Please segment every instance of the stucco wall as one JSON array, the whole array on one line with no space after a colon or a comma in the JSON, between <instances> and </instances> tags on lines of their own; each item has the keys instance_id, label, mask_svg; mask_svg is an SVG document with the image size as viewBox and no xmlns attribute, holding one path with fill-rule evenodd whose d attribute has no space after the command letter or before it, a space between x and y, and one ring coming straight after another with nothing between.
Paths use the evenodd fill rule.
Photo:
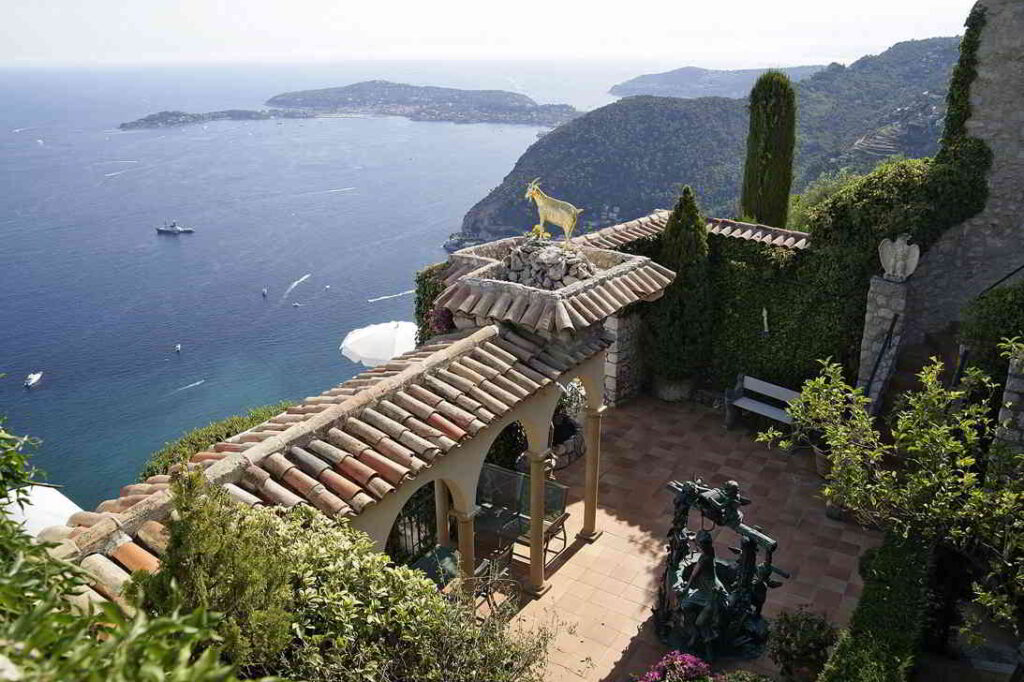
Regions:
<instances>
[{"instance_id":1,"label":"stucco wall","mask_svg":"<svg viewBox=\"0 0 1024 682\"><path fill-rule=\"evenodd\" d=\"M1024 263L1024 3L1019 0L984 0L987 16L979 47L977 76L971 87L970 98L972 113L967 123L968 133L985 141L993 153L993 163L988 180L989 198L982 212L948 232L924 254L916 274L911 278L908 305L908 342L919 342L925 332L938 331L952 321L960 319L961 309L987 288Z\"/></svg>"}]
</instances>

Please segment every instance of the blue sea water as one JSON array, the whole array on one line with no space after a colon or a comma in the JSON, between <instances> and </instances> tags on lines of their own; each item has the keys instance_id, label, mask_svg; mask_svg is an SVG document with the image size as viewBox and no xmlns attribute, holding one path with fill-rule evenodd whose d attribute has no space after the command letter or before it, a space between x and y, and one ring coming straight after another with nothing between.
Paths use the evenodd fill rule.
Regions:
<instances>
[{"instance_id":1,"label":"blue sea water","mask_svg":"<svg viewBox=\"0 0 1024 682\"><path fill-rule=\"evenodd\" d=\"M164 109L195 111L260 107L265 99L282 91L343 84L373 77L459 87L488 87L523 91L543 102L568 102L586 109L609 101L608 86L645 70L642 65L510 63L480 64L365 62L329 65L264 65L86 70L0 70L0 292L0 408L9 430L41 439L34 462L75 501L88 509L134 479L150 452L189 429L257 405L314 395L362 369L340 355L337 347L346 331L375 322L412 318L412 296L374 299L412 289L415 270L445 257L439 244L458 227L466 210L497 184L536 137L537 127L413 122L399 118L345 118L214 123L166 130L118 131L116 124ZM158 236L153 228L171 218L197 229L192 235ZM26 373L44 371L43 381L30 392L21 386ZM288 285L310 274L285 297Z\"/></svg>"}]
</instances>

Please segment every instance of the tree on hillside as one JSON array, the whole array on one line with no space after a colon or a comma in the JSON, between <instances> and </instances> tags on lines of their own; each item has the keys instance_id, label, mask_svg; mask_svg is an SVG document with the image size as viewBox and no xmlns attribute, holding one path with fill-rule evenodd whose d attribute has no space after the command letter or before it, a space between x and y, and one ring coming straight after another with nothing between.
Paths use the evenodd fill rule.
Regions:
<instances>
[{"instance_id":1,"label":"tree on hillside","mask_svg":"<svg viewBox=\"0 0 1024 682\"><path fill-rule=\"evenodd\" d=\"M779 227L786 227L790 187L792 182L793 153L795 140L796 108L794 91L788 77L783 72L771 70L761 76L752 89L749 98L749 129L741 201L742 214L764 224Z\"/></svg>"},{"instance_id":2,"label":"tree on hillside","mask_svg":"<svg viewBox=\"0 0 1024 682\"><path fill-rule=\"evenodd\" d=\"M706 222L700 214L694 192L689 186L685 186L668 220L662 239L660 252L656 258L657 262L677 273L676 279L666 289L662 298L652 304L646 312L648 353L656 392L665 399L679 399L683 390L678 384L687 379L699 379L698 374L707 366L710 314L710 292L707 275L708 244Z\"/></svg>"}]
</instances>

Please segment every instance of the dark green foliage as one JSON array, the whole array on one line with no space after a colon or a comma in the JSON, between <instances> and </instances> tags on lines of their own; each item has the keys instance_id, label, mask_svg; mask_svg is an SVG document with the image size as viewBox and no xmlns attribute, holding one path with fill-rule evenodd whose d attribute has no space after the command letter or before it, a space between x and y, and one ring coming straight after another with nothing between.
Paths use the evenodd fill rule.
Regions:
<instances>
[{"instance_id":1,"label":"dark green foliage","mask_svg":"<svg viewBox=\"0 0 1024 682\"><path fill-rule=\"evenodd\" d=\"M516 421L504 428L495 439L487 453L485 461L510 470L516 470L516 464L520 455L528 449L528 443L525 431L520 423Z\"/></svg>"},{"instance_id":2,"label":"dark green foliage","mask_svg":"<svg viewBox=\"0 0 1024 682\"><path fill-rule=\"evenodd\" d=\"M669 218L660 242L660 251L656 259L658 263L676 272L676 278L666 289L662 297L645 309L647 357L654 375L672 381L698 376L708 365L711 323L713 319L708 278L708 237L705 219L700 214L693 191L689 186L685 186Z\"/></svg>"},{"instance_id":3,"label":"dark green foliage","mask_svg":"<svg viewBox=\"0 0 1024 682\"><path fill-rule=\"evenodd\" d=\"M251 672L267 671L292 679L319 682L411 681L440 682L540 682L549 632L543 629L530 631L509 626L510 613L503 608L485 622L478 622L471 605L456 598L457 591L446 597L420 571L391 564L387 556L375 550L370 537L303 504L290 510L279 507L245 507L227 500L221 489L186 485L177 507L182 520L171 525L171 546L161 574L142 583L149 606L160 612L176 604L163 596L172 575L180 586L180 599L220 605L229 614L223 631L233 652L247 654Z\"/></svg>"},{"instance_id":4,"label":"dark green foliage","mask_svg":"<svg viewBox=\"0 0 1024 682\"><path fill-rule=\"evenodd\" d=\"M224 656L246 670L272 672L276 661L291 639L291 611L293 604L289 566L267 558L280 555L280 547L273 537L275 526L272 519L263 515L245 513L245 508L232 500L222 488L206 485L200 476L192 475L175 481L174 502L178 517L169 521L171 539L159 573L154 575L138 574L136 591L145 596L145 605L152 613L163 614L179 610L207 609L224 614L218 630L224 641Z\"/></svg>"},{"instance_id":5,"label":"dark green foliage","mask_svg":"<svg viewBox=\"0 0 1024 682\"><path fill-rule=\"evenodd\" d=\"M947 111L941 143L945 147L966 136L966 123L970 116L971 111L969 99L970 87L977 74L977 50L980 43L981 31L985 23L986 8L980 3L974 6L965 23L966 30L960 44L960 57L953 71L947 96Z\"/></svg>"},{"instance_id":6,"label":"dark green foliage","mask_svg":"<svg viewBox=\"0 0 1024 682\"><path fill-rule=\"evenodd\" d=\"M742 214L753 217L759 223L779 227L786 227L790 189L792 182L796 119L795 93L787 76L779 71L769 70L757 80L749 95L749 130L747 140L747 149L740 205Z\"/></svg>"},{"instance_id":7,"label":"dark green foliage","mask_svg":"<svg viewBox=\"0 0 1024 682\"><path fill-rule=\"evenodd\" d=\"M1010 361L1003 356L998 346L1003 339L1024 336L1024 281L1012 285L997 288L980 297L968 305L964 311L960 329L960 340L971 349L968 364L978 367L999 384L1005 383Z\"/></svg>"},{"instance_id":8,"label":"dark green foliage","mask_svg":"<svg viewBox=\"0 0 1024 682\"><path fill-rule=\"evenodd\" d=\"M828 649L835 644L837 637L837 628L823 615L811 612L800 606L796 611L785 610L774 619L771 625L771 636L768 643L770 658L780 666L780 670L786 679L791 679L798 670L805 669L816 674L821 671L828 657Z\"/></svg>"},{"instance_id":9,"label":"dark green foliage","mask_svg":"<svg viewBox=\"0 0 1024 682\"><path fill-rule=\"evenodd\" d=\"M797 252L788 249L712 235L709 280L712 298L715 302L710 340L711 356L708 372L709 382L718 389L733 385L737 374L742 373L795 389L819 370L818 359L830 356L843 364L851 375L856 367L862 330L867 281L873 267L872 254L839 247L825 247ZM762 310L767 310L769 332L764 335Z\"/></svg>"},{"instance_id":10,"label":"dark green foliage","mask_svg":"<svg viewBox=\"0 0 1024 682\"><path fill-rule=\"evenodd\" d=\"M219 663L214 630L218 619L201 610L190 614L171 613L164 617L151 619L142 614L129 618L115 605L107 602L102 609L87 614L76 611L65 597L80 592L87 581L83 572L70 564L53 560L47 552L49 545L37 544L6 516L0 513L0 677L35 682L73 680L85 682L130 682L161 679L170 682L226 682L236 680L231 667ZM34 479L26 461L26 440L0 429L0 506L22 499L21 490Z\"/></svg>"},{"instance_id":11,"label":"dark green foliage","mask_svg":"<svg viewBox=\"0 0 1024 682\"><path fill-rule=\"evenodd\" d=\"M888 536L882 546L862 558L861 566L864 588L848 629L843 632L817 682L907 682L920 644L928 607L930 552L926 544L910 539Z\"/></svg>"},{"instance_id":12,"label":"dark green foliage","mask_svg":"<svg viewBox=\"0 0 1024 682\"><path fill-rule=\"evenodd\" d=\"M846 169L832 173L824 173L805 188L801 194L794 194L790 196L790 203L786 229L804 232L809 232L812 227L810 216L811 212L824 202L841 190L858 180L861 176Z\"/></svg>"},{"instance_id":13,"label":"dark green foliage","mask_svg":"<svg viewBox=\"0 0 1024 682\"><path fill-rule=\"evenodd\" d=\"M415 319L417 326L417 342L422 344L435 334L439 333L434 306L434 301L443 291L445 287L443 281L448 268L448 262L442 262L425 267L416 273L415 282Z\"/></svg>"},{"instance_id":14,"label":"dark green foliage","mask_svg":"<svg viewBox=\"0 0 1024 682\"><path fill-rule=\"evenodd\" d=\"M140 481L151 476L166 473L171 465L185 461L193 455L219 442L262 423L284 411L294 403L283 401L276 404L251 409L244 415L238 415L226 418L188 432L177 440L166 444L162 448L151 455L140 474Z\"/></svg>"}]
</instances>

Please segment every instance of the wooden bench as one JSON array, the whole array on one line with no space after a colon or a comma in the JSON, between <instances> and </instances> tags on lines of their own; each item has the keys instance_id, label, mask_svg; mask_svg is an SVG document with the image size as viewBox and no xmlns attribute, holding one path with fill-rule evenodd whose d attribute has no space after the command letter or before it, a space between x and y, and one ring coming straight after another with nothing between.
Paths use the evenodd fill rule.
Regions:
<instances>
[{"instance_id":1,"label":"wooden bench","mask_svg":"<svg viewBox=\"0 0 1024 682\"><path fill-rule=\"evenodd\" d=\"M739 410L752 412L788 425L792 425L792 419L784 407L801 394L799 392L772 384L740 373L734 388L725 391L726 427L731 428L735 423ZM765 401L764 397L770 398L773 402Z\"/></svg>"}]
</instances>

